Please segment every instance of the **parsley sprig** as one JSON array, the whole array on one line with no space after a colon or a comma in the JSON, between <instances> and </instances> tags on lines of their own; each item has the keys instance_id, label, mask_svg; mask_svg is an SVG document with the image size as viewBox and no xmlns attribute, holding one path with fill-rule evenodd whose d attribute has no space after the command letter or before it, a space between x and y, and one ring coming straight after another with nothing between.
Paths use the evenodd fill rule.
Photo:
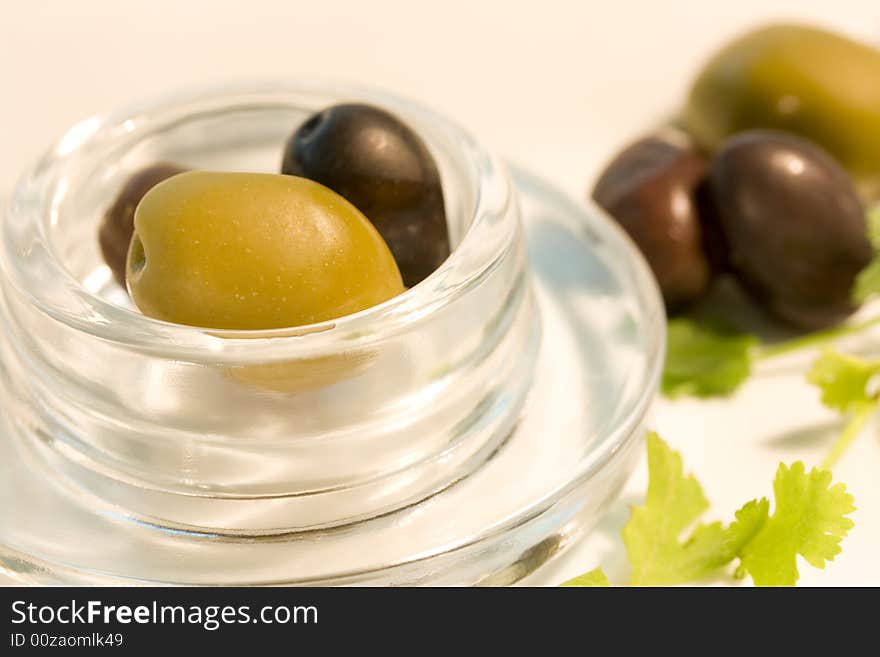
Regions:
<instances>
[{"instance_id":1,"label":"parsley sprig","mask_svg":"<svg viewBox=\"0 0 880 657\"><path fill-rule=\"evenodd\" d=\"M841 457L880 407L880 396L877 383L880 378L880 360L868 360L844 354L830 347L825 349L807 374L807 380L820 389L821 400L824 405L850 418L823 461L821 466L826 469L832 469Z\"/></svg>"},{"instance_id":2,"label":"parsley sprig","mask_svg":"<svg viewBox=\"0 0 880 657\"><path fill-rule=\"evenodd\" d=\"M774 510L770 515L770 502L765 498L751 500L741 507L730 524L699 522L709 505L700 485L693 476L685 474L681 456L673 450L654 432L647 439L649 483L645 504L633 509L630 519L622 532L632 572L630 586L674 585L697 581L726 572L731 577L750 577L758 586L792 586L798 581L797 555L802 556L810 565L821 569L840 552L840 543L854 524L847 516L854 510L853 499L842 484L832 484L831 472L815 468L807 472L803 463L779 464L774 483ZM609 582L600 568L565 582L562 586L608 586ZM734 562L739 562L734 570L729 567Z\"/></svg>"},{"instance_id":3,"label":"parsley sprig","mask_svg":"<svg viewBox=\"0 0 880 657\"><path fill-rule=\"evenodd\" d=\"M685 316L668 321L666 362L663 374L661 390L665 397L672 399L688 396L703 398L726 397L737 391L752 373L758 362L799 351L821 348L843 338L862 333L880 324L880 315L866 321L816 332L774 344L761 344L757 336L740 331L719 320L713 322L699 321Z\"/></svg>"}]
</instances>

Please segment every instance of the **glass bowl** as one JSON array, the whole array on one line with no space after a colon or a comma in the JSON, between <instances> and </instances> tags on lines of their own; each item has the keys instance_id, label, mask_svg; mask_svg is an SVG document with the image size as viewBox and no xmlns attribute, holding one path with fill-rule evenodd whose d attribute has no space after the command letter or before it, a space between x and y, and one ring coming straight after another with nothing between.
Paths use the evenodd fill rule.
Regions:
<instances>
[{"instance_id":1,"label":"glass bowl","mask_svg":"<svg viewBox=\"0 0 880 657\"><path fill-rule=\"evenodd\" d=\"M600 517L630 474L642 433L642 421L657 387L664 342L663 304L648 268L624 234L595 207L576 204L524 171L512 172L456 125L410 102L368 90L307 83L265 83L177 94L82 122L70 130L20 181L5 212L0 253L0 376L0 577L16 583L323 584L510 584L551 559ZM432 276L395 299L352 316L286 331L217 331L164 323L137 314L100 257L95 236L103 213L130 174L157 160L212 170L277 171L286 137L312 112L341 101L363 101L390 108L418 131L435 157L443 182L453 254Z\"/></svg>"}]
</instances>

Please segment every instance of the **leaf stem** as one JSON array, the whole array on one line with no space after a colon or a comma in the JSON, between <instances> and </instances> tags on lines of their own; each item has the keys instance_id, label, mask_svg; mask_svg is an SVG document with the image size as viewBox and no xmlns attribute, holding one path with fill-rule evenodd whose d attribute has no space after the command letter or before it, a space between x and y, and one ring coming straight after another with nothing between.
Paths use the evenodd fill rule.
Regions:
<instances>
[{"instance_id":1,"label":"leaf stem","mask_svg":"<svg viewBox=\"0 0 880 657\"><path fill-rule=\"evenodd\" d=\"M754 356L756 360L771 358L803 349L818 347L837 339L859 333L880 323L880 315L861 323L837 327L813 333L800 337L774 344L755 347Z\"/></svg>"},{"instance_id":2,"label":"leaf stem","mask_svg":"<svg viewBox=\"0 0 880 657\"><path fill-rule=\"evenodd\" d=\"M836 464L853 442L860 434L865 425L878 409L878 402L873 402L861 404L845 426L843 431L821 463L820 469L831 470Z\"/></svg>"}]
</instances>

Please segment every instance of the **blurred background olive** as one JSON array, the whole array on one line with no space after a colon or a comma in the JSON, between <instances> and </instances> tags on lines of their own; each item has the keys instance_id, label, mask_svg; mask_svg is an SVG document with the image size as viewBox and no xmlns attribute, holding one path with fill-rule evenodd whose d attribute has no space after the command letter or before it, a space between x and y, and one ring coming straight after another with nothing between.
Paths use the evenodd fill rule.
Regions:
<instances>
[{"instance_id":1,"label":"blurred background olive","mask_svg":"<svg viewBox=\"0 0 880 657\"><path fill-rule=\"evenodd\" d=\"M365 104L342 104L330 107L311 117L298 128L286 145L282 165L282 173L304 177L319 182L345 197L372 221L390 248L398 264L405 284L411 287L430 275L451 254L440 175L433 158L421 138L411 129L387 111Z\"/></svg>"},{"instance_id":2,"label":"blurred background olive","mask_svg":"<svg viewBox=\"0 0 880 657\"><path fill-rule=\"evenodd\" d=\"M880 50L833 32L798 24L773 24L745 34L722 49L704 66L691 87L682 119L685 126L705 148L717 150L727 136L751 128L776 128L796 133L817 143L831 153L851 174L867 197L880 189Z\"/></svg>"},{"instance_id":3,"label":"blurred background olive","mask_svg":"<svg viewBox=\"0 0 880 657\"><path fill-rule=\"evenodd\" d=\"M607 165L593 188L592 198L622 226L639 247L654 272L669 310L673 312L700 298L707 292L716 269L708 256L707 241L711 238L714 243L718 238L717 231L705 231L700 219L701 187L707 175L708 165L707 159L684 133L670 129L643 138L625 148ZM721 253L724 248L713 244L710 252Z\"/></svg>"},{"instance_id":4,"label":"blurred background olive","mask_svg":"<svg viewBox=\"0 0 880 657\"><path fill-rule=\"evenodd\" d=\"M729 250L731 266L738 278L759 303L776 316L799 328L814 329L836 324L852 312L851 291L856 276L872 259L872 249L868 240L865 213L859 197L847 173L827 152L810 142L789 133L774 131L757 130L744 132L728 140L712 163L711 185Z\"/></svg>"}]
</instances>

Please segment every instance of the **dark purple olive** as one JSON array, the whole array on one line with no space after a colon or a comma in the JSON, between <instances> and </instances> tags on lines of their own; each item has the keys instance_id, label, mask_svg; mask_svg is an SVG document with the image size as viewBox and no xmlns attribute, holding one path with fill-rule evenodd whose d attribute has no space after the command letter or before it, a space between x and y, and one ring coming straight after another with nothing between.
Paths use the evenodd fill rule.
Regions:
<instances>
[{"instance_id":1,"label":"dark purple olive","mask_svg":"<svg viewBox=\"0 0 880 657\"><path fill-rule=\"evenodd\" d=\"M125 288L126 260L134 229L134 213L139 202L148 191L160 182L187 169L167 163L158 163L138 171L129 178L118 194L113 203L106 211L99 229L99 243L104 260L111 270L116 281Z\"/></svg>"},{"instance_id":2,"label":"dark purple olive","mask_svg":"<svg viewBox=\"0 0 880 657\"><path fill-rule=\"evenodd\" d=\"M723 231L729 244L731 265L736 275L756 300L774 315L797 327L814 330L837 323L852 313L851 291L856 275L871 261L872 249L867 237L865 212L851 179L839 163L817 145L788 133L763 130L742 132L727 141L714 160L711 171L711 184Z\"/></svg>"},{"instance_id":3,"label":"dark purple olive","mask_svg":"<svg viewBox=\"0 0 880 657\"><path fill-rule=\"evenodd\" d=\"M361 104L339 104L312 116L295 132L286 145L281 173L304 177L323 184L341 195L354 205L375 225L393 253L406 286L413 286L433 272L449 256L450 248L440 175L433 158L421 138L392 114L372 106Z\"/></svg>"},{"instance_id":4,"label":"dark purple olive","mask_svg":"<svg viewBox=\"0 0 880 657\"><path fill-rule=\"evenodd\" d=\"M701 207L704 203L700 189L705 180L708 168L707 159L682 132L668 130L642 139L630 145L614 158L601 175L592 192L593 199L621 224L640 249L655 274L668 309L673 311L704 296L725 253L717 230L705 230L701 222ZM720 263L715 267L707 254L711 252ZM706 211L707 218L711 220L712 214Z\"/></svg>"}]
</instances>

